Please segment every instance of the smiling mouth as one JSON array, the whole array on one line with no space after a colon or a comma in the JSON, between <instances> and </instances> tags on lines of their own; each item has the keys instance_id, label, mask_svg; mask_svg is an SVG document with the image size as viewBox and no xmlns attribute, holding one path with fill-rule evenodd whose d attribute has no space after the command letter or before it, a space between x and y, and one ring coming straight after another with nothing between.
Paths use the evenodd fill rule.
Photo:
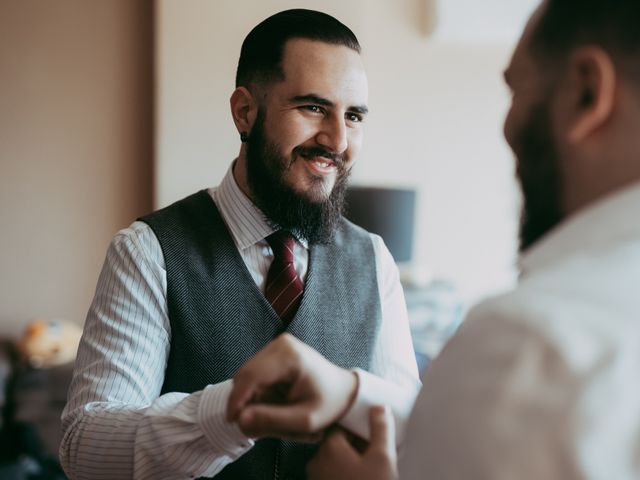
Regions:
<instances>
[{"instance_id":1,"label":"smiling mouth","mask_svg":"<svg viewBox=\"0 0 640 480\"><path fill-rule=\"evenodd\" d=\"M306 159L309 161L313 162L318 166L322 168L336 167L336 165L334 161L328 159L324 159L324 158L319 159L316 157L317 158Z\"/></svg>"},{"instance_id":2,"label":"smiling mouth","mask_svg":"<svg viewBox=\"0 0 640 480\"><path fill-rule=\"evenodd\" d=\"M331 175L335 173L337 169L337 164L332 160L325 157L319 156L302 156L303 161L304 160L312 174L316 176L324 176Z\"/></svg>"},{"instance_id":3,"label":"smiling mouth","mask_svg":"<svg viewBox=\"0 0 640 480\"><path fill-rule=\"evenodd\" d=\"M344 166L344 159L342 155L331 152L324 148L318 147L309 147L305 148L301 147L294 151L294 159L303 160L307 170L310 174L318 178L334 176L339 175Z\"/></svg>"}]
</instances>

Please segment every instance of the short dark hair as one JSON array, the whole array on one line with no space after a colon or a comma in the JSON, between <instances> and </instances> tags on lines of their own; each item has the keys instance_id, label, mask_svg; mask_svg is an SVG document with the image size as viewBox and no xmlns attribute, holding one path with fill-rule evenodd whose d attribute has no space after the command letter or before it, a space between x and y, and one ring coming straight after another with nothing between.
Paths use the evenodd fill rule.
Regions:
<instances>
[{"instance_id":1,"label":"short dark hair","mask_svg":"<svg viewBox=\"0 0 640 480\"><path fill-rule=\"evenodd\" d=\"M281 63L285 44L289 40L295 38L301 38L320 41L337 45L343 45L355 51L360 53L360 45L355 35L350 29L335 18L322 12L304 9L291 9L272 15L254 27L245 39L242 45L236 76L236 87L241 86L247 87L253 83L267 84L284 78Z\"/></svg>"},{"instance_id":2,"label":"short dark hair","mask_svg":"<svg viewBox=\"0 0 640 480\"><path fill-rule=\"evenodd\" d=\"M571 50L582 45L592 44L602 47L614 57L631 59L640 61L640 1L636 0L547 0L539 22L532 34L531 45L534 53L547 60L564 60Z\"/></svg>"}]
</instances>

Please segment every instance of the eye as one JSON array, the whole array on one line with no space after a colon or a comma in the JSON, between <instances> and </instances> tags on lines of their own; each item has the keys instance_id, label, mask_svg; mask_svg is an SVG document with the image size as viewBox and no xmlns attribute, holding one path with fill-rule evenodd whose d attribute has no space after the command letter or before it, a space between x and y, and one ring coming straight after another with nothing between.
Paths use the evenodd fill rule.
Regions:
<instances>
[{"instance_id":1,"label":"eye","mask_svg":"<svg viewBox=\"0 0 640 480\"><path fill-rule=\"evenodd\" d=\"M355 123L361 123L364 119L362 114L350 112L346 112L345 118L350 122Z\"/></svg>"},{"instance_id":2,"label":"eye","mask_svg":"<svg viewBox=\"0 0 640 480\"><path fill-rule=\"evenodd\" d=\"M304 105L299 108L314 113L320 114L324 113L324 109L320 106L316 105Z\"/></svg>"}]
</instances>

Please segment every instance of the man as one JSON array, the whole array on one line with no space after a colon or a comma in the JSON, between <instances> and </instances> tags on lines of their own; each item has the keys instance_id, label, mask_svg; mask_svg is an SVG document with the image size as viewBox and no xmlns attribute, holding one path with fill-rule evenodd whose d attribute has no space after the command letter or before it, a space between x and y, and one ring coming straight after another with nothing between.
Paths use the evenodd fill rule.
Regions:
<instances>
[{"instance_id":1,"label":"man","mask_svg":"<svg viewBox=\"0 0 640 480\"><path fill-rule=\"evenodd\" d=\"M424 376L424 387L410 418L399 464L400 479L636 479L640 477L640 389L636 378L640 365L640 221L640 40L640 3L630 0L546 0L532 17L504 76L513 93L512 106L505 123L505 135L517 158L517 171L524 197L521 232L522 274L518 289L477 306ZM352 446L346 433L338 429L329 434L310 466L310 478L377 480L395 478L392 424L382 409L371 411L371 441L366 448ZM269 426L271 421L285 414L284 407L246 403L245 398L257 383L257 362L279 361L267 348L239 372L228 411L245 429L252 423ZM321 397L313 387L313 369L297 364L287 366L286 377L306 379L291 398L297 410Z\"/></svg>"},{"instance_id":2,"label":"man","mask_svg":"<svg viewBox=\"0 0 640 480\"><path fill-rule=\"evenodd\" d=\"M355 35L333 17L308 10L290 10L274 15L256 26L243 41L235 86L230 102L232 115L242 142L240 152L220 186L191 196L143 218L118 234L111 244L88 317L63 420L62 462L70 478L188 478L207 476L226 479L301 478L314 447L270 439L228 421L225 414L233 374L249 358L284 331L310 345L333 363L323 371L327 382L351 395L332 405L331 415L344 417L343 422L357 424L365 405L393 391L399 405L411 403L418 388L417 372L397 269L382 240L345 221L341 213L347 178L360 149L367 106L367 82ZM278 437L306 441L314 437L285 431Z\"/></svg>"}]
</instances>

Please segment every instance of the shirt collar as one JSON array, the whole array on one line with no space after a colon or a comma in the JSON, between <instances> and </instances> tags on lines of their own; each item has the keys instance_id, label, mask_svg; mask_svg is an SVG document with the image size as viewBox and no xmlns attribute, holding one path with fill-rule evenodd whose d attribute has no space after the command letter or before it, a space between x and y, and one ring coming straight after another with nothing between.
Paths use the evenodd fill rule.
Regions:
<instances>
[{"instance_id":1,"label":"shirt collar","mask_svg":"<svg viewBox=\"0 0 640 480\"><path fill-rule=\"evenodd\" d=\"M555 263L579 251L605 245L620 238L640 235L640 222L633 220L635 214L640 208L640 181L608 195L571 216L547 234L524 253L519 261L523 277L533 271Z\"/></svg>"},{"instance_id":2,"label":"shirt collar","mask_svg":"<svg viewBox=\"0 0 640 480\"><path fill-rule=\"evenodd\" d=\"M265 215L242 191L238 185L233 174L234 161L227 171L221 183L216 189L211 189L210 193L228 227L232 237L238 249L243 250L262 241L277 230L269 224ZM304 248L308 248L307 241L295 238Z\"/></svg>"}]
</instances>

